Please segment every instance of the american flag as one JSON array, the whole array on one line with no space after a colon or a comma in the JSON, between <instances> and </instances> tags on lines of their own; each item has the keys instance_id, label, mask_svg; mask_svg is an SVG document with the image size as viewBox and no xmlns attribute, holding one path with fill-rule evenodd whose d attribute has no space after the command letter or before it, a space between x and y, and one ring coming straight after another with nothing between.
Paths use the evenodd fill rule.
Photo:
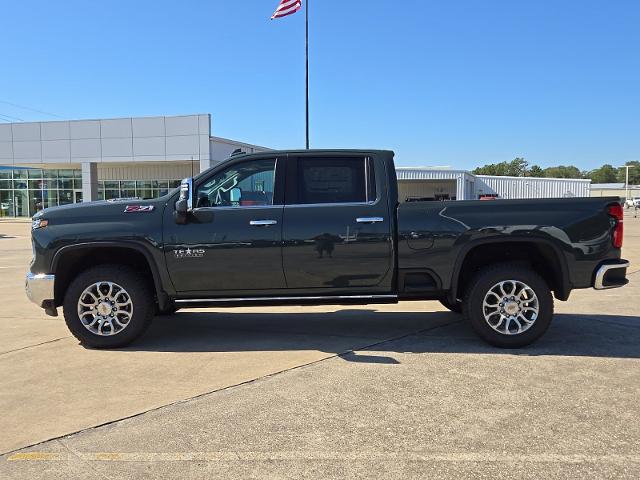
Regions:
<instances>
[{"instance_id":1,"label":"american flag","mask_svg":"<svg viewBox=\"0 0 640 480\"><path fill-rule=\"evenodd\" d=\"M296 12L301 8L302 4L302 0L281 0L276 10L272 16L270 20L283 17L292 14Z\"/></svg>"}]
</instances>

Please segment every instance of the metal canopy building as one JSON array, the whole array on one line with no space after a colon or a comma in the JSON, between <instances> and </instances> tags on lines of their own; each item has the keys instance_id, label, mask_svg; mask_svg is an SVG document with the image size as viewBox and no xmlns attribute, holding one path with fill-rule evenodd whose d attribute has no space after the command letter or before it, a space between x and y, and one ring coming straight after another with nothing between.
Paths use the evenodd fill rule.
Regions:
<instances>
[{"instance_id":1,"label":"metal canopy building","mask_svg":"<svg viewBox=\"0 0 640 480\"><path fill-rule=\"evenodd\" d=\"M586 197L590 196L590 184L591 180L524 177L511 177L475 175L467 171L421 167L397 167L397 174L401 201L421 199L446 200L466 200L477 199L483 196L495 196L506 199L531 198L545 198Z\"/></svg>"}]
</instances>

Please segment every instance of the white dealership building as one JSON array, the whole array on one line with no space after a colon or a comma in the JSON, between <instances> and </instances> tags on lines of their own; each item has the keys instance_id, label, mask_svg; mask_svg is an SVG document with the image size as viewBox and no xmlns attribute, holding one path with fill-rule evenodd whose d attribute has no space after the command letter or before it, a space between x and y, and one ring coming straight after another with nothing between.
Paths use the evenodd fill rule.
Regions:
<instances>
[{"instance_id":1,"label":"white dealership building","mask_svg":"<svg viewBox=\"0 0 640 480\"><path fill-rule=\"evenodd\" d=\"M226 158L237 148L249 153L269 149L245 143L217 137L211 135L211 117L208 113L195 115L61 121L6 123L0 124L0 216L30 216L42 208L81 201L129 197L150 198L160 196L179 184L180 179L199 172Z\"/></svg>"},{"instance_id":2,"label":"white dealership building","mask_svg":"<svg viewBox=\"0 0 640 480\"><path fill-rule=\"evenodd\" d=\"M263 151L267 148L211 135L211 117L208 113L178 116L135 117L108 119L7 123L0 123L0 216L30 216L40 209L74 202L128 197L151 198L160 196L179 184L180 179L193 175L225 159L236 149L249 153ZM582 197L590 195L590 180L506 177L475 175L468 171L445 168L411 167L397 167L400 201L423 199L442 200L470 200L485 196L508 198ZM395 159L400 165L403 159Z\"/></svg>"}]
</instances>

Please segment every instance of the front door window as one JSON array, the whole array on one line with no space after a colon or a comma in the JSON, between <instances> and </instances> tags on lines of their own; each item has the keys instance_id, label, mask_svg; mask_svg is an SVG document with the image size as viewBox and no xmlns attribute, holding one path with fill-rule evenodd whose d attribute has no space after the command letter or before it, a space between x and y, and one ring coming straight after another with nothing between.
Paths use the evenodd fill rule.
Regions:
<instances>
[{"instance_id":1,"label":"front door window","mask_svg":"<svg viewBox=\"0 0 640 480\"><path fill-rule=\"evenodd\" d=\"M216 174L210 179L197 188L196 199L196 208L209 207L232 207L265 206L273 205L274 182L275 176L275 159L264 159L237 164Z\"/></svg>"}]
</instances>

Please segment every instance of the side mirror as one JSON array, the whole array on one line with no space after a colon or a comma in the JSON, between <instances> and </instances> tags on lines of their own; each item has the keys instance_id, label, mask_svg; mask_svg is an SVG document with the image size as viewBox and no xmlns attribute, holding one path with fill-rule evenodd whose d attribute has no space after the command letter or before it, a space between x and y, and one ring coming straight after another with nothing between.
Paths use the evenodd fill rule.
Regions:
<instances>
[{"instance_id":1,"label":"side mirror","mask_svg":"<svg viewBox=\"0 0 640 480\"><path fill-rule=\"evenodd\" d=\"M230 190L230 202L233 204L240 202L241 196L242 196L240 188L235 187Z\"/></svg>"},{"instance_id":2,"label":"side mirror","mask_svg":"<svg viewBox=\"0 0 640 480\"><path fill-rule=\"evenodd\" d=\"M182 180L180 188L180 195L178 200L175 204L174 219L177 224L187 224L188 213L193 209L193 178L187 178Z\"/></svg>"}]
</instances>

